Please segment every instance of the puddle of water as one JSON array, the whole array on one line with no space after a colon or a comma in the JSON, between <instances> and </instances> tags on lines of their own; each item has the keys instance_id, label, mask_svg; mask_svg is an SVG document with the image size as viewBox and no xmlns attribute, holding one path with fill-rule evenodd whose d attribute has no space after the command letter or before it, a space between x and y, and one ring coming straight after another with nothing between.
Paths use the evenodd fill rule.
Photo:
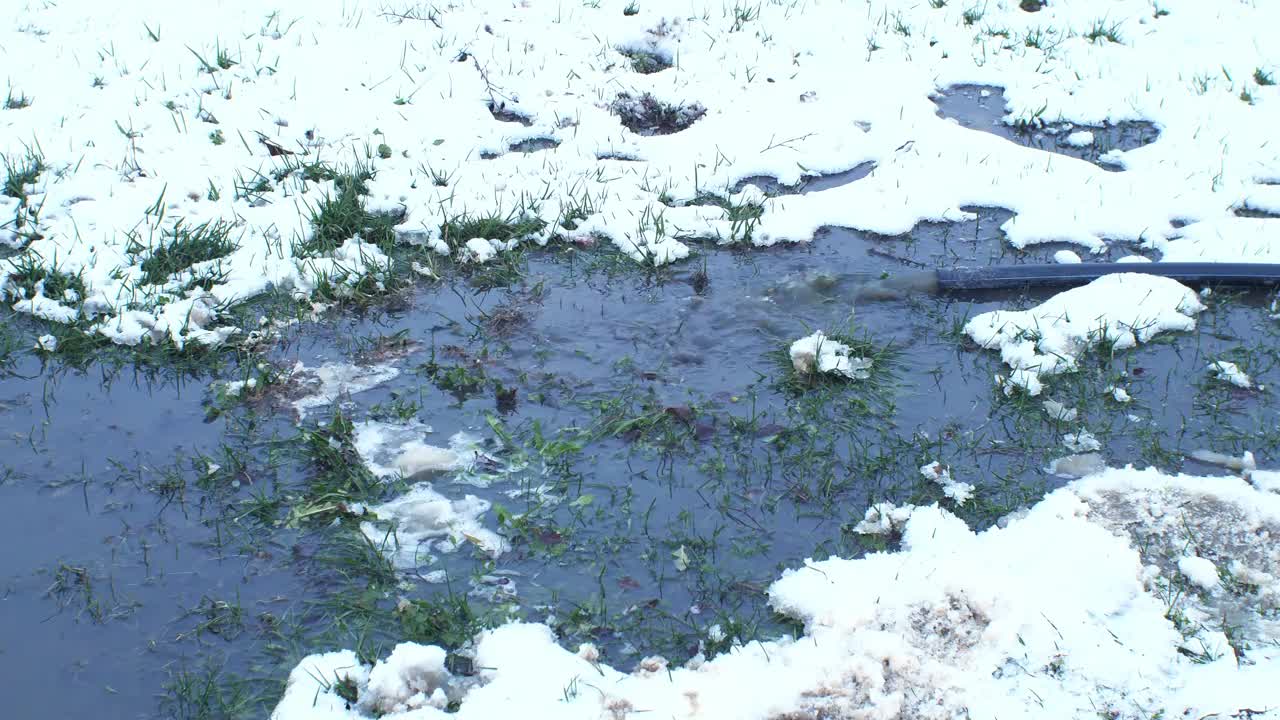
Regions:
<instances>
[{"instance_id":1,"label":"puddle of water","mask_svg":"<svg viewBox=\"0 0 1280 720\"><path fill-rule=\"evenodd\" d=\"M506 535L512 549L493 561L466 547L418 570L448 573L452 591L502 598L512 590L523 616L556 624L566 642L597 641L613 664L628 666L652 651L687 658L715 622L745 637L775 633L761 592L783 567L831 553L855 555L874 545L849 531L871 501L934 503L941 491L919 475L926 461L950 465L956 480L978 484L977 499L959 512L980 527L1064 481L1043 470L1053 458L1069 454L1064 435L1087 430L1098 438L1107 462L1181 467L1181 453L1204 447L1232 455L1251 449L1264 467L1280 460L1280 418L1269 395L1214 383L1204 368L1219 358L1238 362L1261 384L1280 382L1280 325L1267 317L1269 297L1216 293L1195 334L1167 336L1115 357L1094 353L1074 375L1053 378L1042 398L1005 397L990 378L1005 371L996 353L974 349L957 331L974 313L1041 303L1052 291L983 293L951 298L924 294L855 305L859 277L922 267L1038 261L1052 249L1009 250L998 229L1009 213L983 209L972 223L918 226L908 237L883 238L832 228L804 247L714 251L676 267L645 272L601 249L560 248L526 255L522 277L510 288L480 290L457 284L421 287L392 306L303 326L265 358L284 367L359 361L390 347L417 347L393 356L400 373L337 402L347 419L430 424L436 444L460 431L493 436L500 427L513 447L485 449L512 469L483 484L432 474L433 489L453 501L470 494L497 506L479 522ZM342 521L296 530L281 525L315 473L293 456L292 417L268 404L233 406L214 422L205 423L208 381L154 385L120 379L106 387L95 373L41 374L38 362L26 355L0 388L0 426L15 479L0 485L0 500L18 513L0 532L0 542L30 550L5 563L0 635L39 653L0 653L0 674L53 692L21 694L15 714L149 716L166 666L177 658L223 658L232 672L262 661L261 645L272 630L260 612L279 618L367 580L314 573ZM814 330L845 331L852 315L855 338L866 336L877 359L869 381L794 391L783 349ZM223 443L245 458L248 483L210 493L188 469L184 504L157 491L178 450L214 452ZM89 569L96 585L140 603L125 617L97 625L44 595L63 563ZM205 598L239 602L248 630L234 641L188 635L204 616L183 616ZM359 624L313 616L299 632L315 645L350 645ZM398 597L439 598L448 589L408 576L403 587L377 593L377 602L394 607ZM244 530L246 504L260 490L282 500L264 529ZM1041 404L1050 397L1077 411L1074 422L1050 417ZM141 483L125 482L111 460L147 467ZM328 424L332 407L309 410L306 428ZM1116 402L1108 387L1121 385L1135 400ZM281 680L290 660L271 657Z\"/></svg>"},{"instance_id":2,"label":"puddle of water","mask_svg":"<svg viewBox=\"0 0 1280 720\"><path fill-rule=\"evenodd\" d=\"M792 186L779 183L776 178L769 176L751 176L739 181L733 188L732 193L739 193L749 184L755 185L767 195L771 196L797 194L808 194L846 185L866 177L875 167L875 163L867 162L858 165L846 171L821 175L805 176L799 184Z\"/></svg>"},{"instance_id":3,"label":"puddle of water","mask_svg":"<svg viewBox=\"0 0 1280 720\"><path fill-rule=\"evenodd\" d=\"M1110 171L1123 169L1106 157L1111 151L1123 152L1149 144L1159 138L1159 130L1149 122L1126 122L1096 126L1074 125L1067 123L1049 123L1042 127L1020 128L1004 123L1005 103L1003 89L993 86L959 85L940 90L933 99L941 117L953 119L964 127L994 134L1025 146L1082 159Z\"/></svg>"},{"instance_id":4,"label":"puddle of water","mask_svg":"<svg viewBox=\"0 0 1280 720\"><path fill-rule=\"evenodd\" d=\"M1128 256L1139 256L1158 261L1158 254L1148 249L1125 243L1110 242L1101 253L1091 253L1069 243L1042 243L1019 249L1009 245L1000 227L1014 216L1012 212L996 208L962 207L977 216L976 221L964 223L923 222L903 236L883 236L847 228L829 227L820 229L817 240L845 245L857 259L855 268L858 273L893 273L908 268L982 267L992 265L1056 263L1059 252L1069 251L1085 262L1112 262Z\"/></svg>"},{"instance_id":5,"label":"puddle of water","mask_svg":"<svg viewBox=\"0 0 1280 720\"><path fill-rule=\"evenodd\" d=\"M151 717L166 668L178 668L186 657L208 653L235 653L238 646L207 630L193 643L194 632L208 618L186 612L214 599L235 601L245 608L245 639L253 636L262 615L281 606L270 598L295 594L294 571L274 572L280 547L250 547L235 528L212 529L205 522L218 514L189 482L168 474L182 455L217 445L224 428L206 422L202 402L207 380L154 376L95 363L82 372L41 363L25 355L0 382L0 427L4 427L4 466L8 480L0 483L0 501L8 511L0 528L0 543L10 549L0 572L0 637L4 637L0 668L12 686L26 689L7 701L12 717L67 716ZM20 327L24 320L5 318Z\"/></svg>"}]
</instances>

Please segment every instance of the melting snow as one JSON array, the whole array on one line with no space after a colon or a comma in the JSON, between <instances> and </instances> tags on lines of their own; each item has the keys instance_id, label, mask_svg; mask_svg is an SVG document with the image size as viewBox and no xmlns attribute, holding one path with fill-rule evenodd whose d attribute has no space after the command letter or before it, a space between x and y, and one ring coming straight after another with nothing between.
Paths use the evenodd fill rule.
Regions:
<instances>
[{"instance_id":1,"label":"melting snow","mask_svg":"<svg viewBox=\"0 0 1280 720\"><path fill-rule=\"evenodd\" d=\"M1243 389L1250 389L1255 386L1249 375L1242 370L1234 363L1227 361L1215 361L1209 365L1208 369L1213 372L1215 377L1219 380Z\"/></svg>"},{"instance_id":2,"label":"melting snow","mask_svg":"<svg viewBox=\"0 0 1280 720\"><path fill-rule=\"evenodd\" d=\"M310 210L338 190L331 180L287 172L292 162L368 163L368 209L395 215L399 240L480 263L519 244L603 237L640 263L659 264L686 258L691 237L741 242L747 235L731 208L689 203L704 192L728 199L741 179L770 175L781 185L870 163L875 169L857 182L803 195L762 199L749 241L758 245L811 240L819 227L837 225L893 236L923 221L972 220L971 206L999 206L1016 213L1002 228L1013 247L1063 241L1098 252L1114 241L1142 243L1173 258L1262 259L1276 255L1269 219L1233 218L1233 208L1279 208L1280 151L1272 138L1280 120L1277 88L1254 83L1255 73L1277 72L1268 32L1280 23L1276 4L1169 1L1158 16L1148 0L1051 3L1031 14L1010 0L983 4L977 22L966 3L829 3L803 8L770 2L739 18L725 5L649 0L624 14L625 3L454 2L434 13L436 24L401 18L374 3L323 4L284 0L269 7L243 0L201 5L140 0L123 11L114 4L67 0L58 3L7 3L0 14L10 91L31 98L28 107L0 110L0 152L13 159L38 146L48 169L23 188L34 217L13 198L0 198L0 241L25 248L20 260L82 276L84 298L12 297L19 310L87 326L120 342L220 343L231 335L222 311L272 287L306 296L323 281L341 288L390 267L381 250L353 237L329 252L310 250ZM1028 147L939 118L929 96L964 82L1002 85L1007 123L1080 125L1067 142L1084 145L1089 127L1142 119L1161 128L1156 143L1106 156L1124 172ZM175 223L231 222L237 248L217 261L209 290L185 285L192 272L145 280L136 238L162 237ZM545 221L545 228L501 244L443 236L449 219L520 213ZM645 97L691 127L667 136L624 128L617 108L647 109ZM639 75L620 48L672 59L674 68ZM82 50L111 47L109 62L88 66ZM559 144L540 152L512 151L536 138ZM1102 21L1121 42L1086 37ZM585 213L572 230L558 226L569 208ZM490 106L523 122L501 122ZM165 31L148 38L142 22Z\"/></svg>"},{"instance_id":3,"label":"melting snow","mask_svg":"<svg viewBox=\"0 0 1280 720\"><path fill-rule=\"evenodd\" d=\"M1060 293L1037 307L1023 311L994 311L979 315L966 323L965 332L982 347L1000 350L1003 360L1013 369L1005 387L1007 393L1016 387L1036 396L1042 391L1042 376L1073 370L1080 355L1097 344L1108 340L1117 349L1129 348L1164 331L1188 331L1195 327L1194 315L1204 309L1195 292L1171 279L1149 275L1123 273L1104 276L1086 285Z\"/></svg>"},{"instance_id":4,"label":"melting snow","mask_svg":"<svg viewBox=\"0 0 1280 720\"><path fill-rule=\"evenodd\" d=\"M796 341L790 347L789 352L793 367L800 374L806 375L816 372L836 375L855 380L870 378L871 359L856 356L850 357L851 347L829 338L820 330L811 335Z\"/></svg>"},{"instance_id":5,"label":"melting snow","mask_svg":"<svg viewBox=\"0 0 1280 720\"><path fill-rule=\"evenodd\" d=\"M510 547L505 539L483 526L481 518L490 508L490 503L473 495L466 495L462 500L452 500L437 492L429 482L413 486L407 493L386 503L368 508L382 520L390 520L394 526L393 534L379 523L367 522L361 525L364 532L376 545L387 544L388 552L398 568L414 569L435 563L437 554L454 552L469 543L491 558L497 558Z\"/></svg>"},{"instance_id":6,"label":"melting snow","mask_svg":"<svg viewBox=\"0 0 1280 720\"><path fill-rule=\"evenodd\" d=\"M768 591L773 607L805 622L804 638L751 642L709 661L697 659L677 669L660 658L647 658L630 674L600 663L593 647L575 653L560 647L546 625L511 623L479 636L474 661L480 676L465 682L446 674L438 650L403 645L371 672L346 652L311 656L295 670L273 720L357 720L389 708L416 708L415 718L445 718L436 708L452 691L459 701L456 718L528 717L597 719L639 713L665 718L888 717L1057 718L1231 715L1274 708L1280 667L1274 611L1280 604L1280 554L1272 540L1280 530L1280 497L1262 493L1237 478L1199 478L1120 468L1074 482L1002 526L977 533L937 506L914 508L903 522L902 548L857 559L812 561L784 574ZM1207 587L1216 558L1234 558L1233 575L1249 580L1236 594L1168 594L1175 574ZM335 700L330 677L346 672L362 693L352 710ZM1234 646L1211 624L1216 612L1232 612L1239 644ZM1170 597L1186 623L1177 627L1170 619ZM1195 558L1183 554L1188 542L1197 544Z\"/></svg>"}]
</instances>

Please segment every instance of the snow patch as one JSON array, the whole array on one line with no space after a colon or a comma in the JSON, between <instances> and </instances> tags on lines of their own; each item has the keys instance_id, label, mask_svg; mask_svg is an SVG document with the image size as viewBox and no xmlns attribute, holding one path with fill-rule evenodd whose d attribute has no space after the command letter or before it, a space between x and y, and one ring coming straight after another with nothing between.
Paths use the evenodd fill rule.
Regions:
<instances>
[{"instance_id":1,"label":"snow patch","mask_svg":"<svg viewBox=\"0 0 1280 720\"><path fill-rule=\"evenodd\" d=\"M850 357L851 347L829 338L820 330L811 335L796 341L790 347L789 352L793 367L798 374L807 375L815 372L835 375L854 380L861 380L870 377L870 370L873 364L871 359L857 356Z\"/></svg>"},{"instance_id":2,"label":"snow patch","mask_svg":"<svg viewBox=\"0 0 1280 720\"><path fill-rule=\"evenodd\" d=\"M1252 378L1234 363L1227 361L1221 360L1211 363L1208 367L1216 379L1243 389L1252 389L1254 385Z\"/></svg>"},{"instance_id":3,"label":"snow patch","mask_svg":"<svg viewBox=\"0 0 1280 720\"><path fill-rule=\"evenodd\" d=\"M1061 488L1002 526L975 533L942 508L915 508L903 524L902 549L855 559L811 560L785 574L768 590L772 607L804 622L805 637L750 642L711 659L673 668L660 658L647 658L629 675L601 663L594 652L564 650L546 625L514 622L484 633L477 640L474 666L481 669L472 687L456 686L458 720L513 716L593 720L645 711L655 717L746 720L782 717L934 717L1015 718L1127 716L1205 717L1274 707L1280 652L1270 641L1277 629L1269 614L1279 598L1280 554L1268 539L1280 530L1280 497L1262 493L1237 478L1167 476L1152 470L1112 469ZM298 665L273 720L363 719L382 698L419 697L415 718L445 717L427 703L450 678L435 663L442 655L414 649L407 667L429 669L415 686L395 670L371 692L372 674L358 667L346 670L368 699L344 712L332 689L311 678L339 672L355 658L350 652L311 656ZM1184 566L1204 582L1215 557L1237 557L1232 574L1256 583L1234 608L1239 646L1208 627L1220 607L1191 594L1179 596L1178 608L1192 623L1175 628L1162 578ZM1196 559L1181 553L1190 532L1199 544ZM570 692L588 678L591 691ZM1247 647L1248 657L1237 657L1235 647Z\"/></svg>"},{"instance_id":4,"label":"snow patch","mask_svg":"<svg viewBox=\"0 0 1280 720\"><path fill-rule=\"evenodd\" d=\"M468 543L489 557L496 558L509 549L507 541L496 533L484 527L480 519L490 508L490 503L473 495L466 495L462 500L451 500L435 490L429 482L413 486L405 495L369 509L381 520L391 521L396 530L390 537L387 529L372 522L362 523L362 530L376 545L389 544L387 552L397 567L409 569L417 568L435 563L437 554L454 552Z\"/></svg>"},{"instance_id":5,"label":"snow patch","mask_svg":"<svg viewBox=\"0 0 1280 720\"><path fill-rule=\"evenodd\" d=\"M965 332L982 347L1000 350L1003 359L1013 370L1004 386L1007 393L1018 387L1033 395L1041 393L1043 377L1075 369L1078 357L1092 347L1104 341L1111 342L1116 349L1127 349L1164 331L1189 331L1195 327L1194 315L1204 309L1195 292L1169 278L1133 273L1106 275L1086 285L1060 293L1037 307L1023 311L994 311L979 315L966 323Z\"/></svg>"}]
</instances>

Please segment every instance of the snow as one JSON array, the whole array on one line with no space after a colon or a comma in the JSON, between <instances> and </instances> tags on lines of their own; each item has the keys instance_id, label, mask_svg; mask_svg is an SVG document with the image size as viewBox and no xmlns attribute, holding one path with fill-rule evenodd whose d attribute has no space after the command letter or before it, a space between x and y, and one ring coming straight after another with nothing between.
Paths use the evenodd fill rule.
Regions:
<instances>
[{"instance_id":1,"label":"snow","mask_svg":"<svg viewBox=\"0 0 1280 720\"><path fill-rule=\"evenodd\" d=\"M1082 429L1079 433L1069 433L1064 435L1063 440L1064 445L1071 451L1078 454L1094 452L1100 450L1102 446L1099 440L1091 433Z\"/></svg>"},{"instance_id":2,"label":"snow","mask_svg":"<svg viewBox=\"0 0 1280 720\"><path fill-rule=\"evenodd\" d=\"M1234 363L1221 360L1209 364L1208 368L1218 380L1243 389L1250 389L1254 387L1254 383L1248 374L1243 371Z\"/></svg>"},{"instance_id":3,"label":"snow","mask_svg":"<svg viewBox=\"0 0 1280 720\"><path fill-rule=\"evenodd\" d=\"M865 511L864 518L854 528L856 533L869 535L892 535L899 532L915 510L915 505L897 506L892 503L883 502L874 504Z\"/></svg>"},{"instance_id":4,"label":"snow","mask_svg":"<svg viewBox=\"0 0 1280 720\"><path fill-rule=\"evenodd\" d=\"M1094 453L1081 453L1054 459L1046 470L1050 474L1060 477L1069 478L1081 478L1104 470L1106 465L1101 455Z\"/></svg>"},{"instance_id":5,"label":"snow","mask_svg":"<svg viewBox=\"0 0 1280 720\"><path fill-rule=\"evenodd\" d=\"M1049 399L1044 401L1042 405L1047 415L1052 419L1061 422L1074 422L1078 416L1078 410L1075 408L1071 408L1056 400Z\"/></svg>"},{"instance_id":6,"label":"snow","mask_svg":"<svg viewBox=\"0 0 1280 720\"><path fill-rule=\"evenodd\" d=\"M361 530L378 546L384 548L397 567L408 569L418 568L435 563L438 553L452 553L469 544L491 558L497 558L510 547L507 541L496 533L484 527L481 518L490 508L490 502L469 494L460 500L451 500L435 490L431 483L422 483L412 487L407 493L386 503L368 508L380 520L389 520L394 527L394 533L380 523L364 522Z\"/></svg>"},{"instance_id":7,"label":"snow","mask_svg":"<svg viewBox=\"0 0 1280 720\"><path fill-rule=\"evenodd\" d=\"M290 673L283 697L271 715L272 720L288 720L302 718L309 720L346 720L357 716L348 707L348 703L333 690L343 680L355 683L357 687L368 686L369 668L361 664L354 651L342 650L335 652L311 655L303 659Z\"/></svg>"},{"instance_id":8,"label":"snow","mask_svg":"<svg viewBox=\"0 0 1280 720\"><path fill-rule=\"evenodd\" d=\"M1053 256L1054 262L1061 264L1078 264L1082 262L1080 256L1075 252L1068 250L1061 250L1055 252Z\"/></svg>"},{"instance_id":9,"label":"snow","mask_svg":"<svg viewBox=\"0 0 1280 720\"><path fill-rule=\"evenodd\" d=\"M1218 465L1229 469L1246 472L1256 469L1256 460L1252 452L1246 451L1239 457L1202 449L1191 452L1189 457L1203 463Z\"/></svg>"},{"instance_id":10,"label":"snow","mask_svg":"<svg viewBox=\"0 0 1280 720\"><path fill-rule=\"evenodd\" d=\"M1217 567L1211 561L1204 558L1193 556L1185 556L1178 560L1178 571L1196 585L1205 590L1211 590L1219 586L1219 576Z\"/></svg>"},{"instance_id":11,"label":"snow","mask_svg":"<svg viewBox=\"0 0 1280 720\"><path fill-rule=\"evenodd\" d=\"M1064 142L1069 146L1078 148L1087 147L1094 143L1094 136L1092 132L1087 130L1073 131L1064 138Z\"/></svg>"},{"instance_id":12,"label":"snow","mask_svg":"<svg viewBox=\"0 0 1280 720\"><path fill-rule=\"evenodd\" d=\"M849 346L829 338L820 330L791 344L789 352L793 367L798 374L807 375L816 372L835 375L855 380L870 378L871 360L863 357L850 357L851 350Z\"/></svg>"},{"instance_id":13,"label":"snow","mask_svg":"<svg viewBox=\"0 0 1280 720\"><path fill-rule=\"evenodd\" d=\"M1037 396L1043 388L1043 377L1075 369L1078 357L1093 346L1108 340L1116 350L1128 349L1165 331L1189 331L1195 327L1194 315L1204 309L1195 292L1168 278L1135 273L1119 273L1101 277L1086 285L1062 292L1036 307L1025 311L998 310L978 315L966 324L965 332L982 347L1000 350L1003 360L1013 369L1005 387L1007 393L1018 387Z\"/></svg>"},{"instance_id":14,"label":"snow","mask_svg":"<svg viewBox=\"0 0 1280 720\"><path fill-rule=\"evenodd\" d=\"M362 526L364 533L391 558L398 568L413 569L434 563L438 554L454 552L469 542L489 557L496 558L508 548L507 542L493 531L485 528L481 518L490 508L490 503L470 494L456 501L439 492L432 482L420 482L399 497L368 509L386 523L365 522ZM363 462L375 476L386 479L409 478L428 473L466 472L479 456L474 449L476 439L465 433L457 433L450 438L449 447L440 447L421 441L432 430L418 421L399 423L368 420L354 425L354 445Z\"/></svg>"},{"instance_id":15,"label":"snow","mask_svg":"<svg viewBox=\"0 0 1280 720\"><path fill-rule=\"evenodd\" d=\"M450 679L450 673L445 667L446 651L434 646L425 646L415 643L401 643L395 647L388 657L376 663L370 671L365 693L369 700L363 704L378 717L394 713L405 713L423 708L446 709L449 700L443 688Z\"/></svg>"},{"instance_id":16,"label":"snow","mask_svg":"<svg viewBox=\"0 0 1280 720\"><path fill-rule=\"evenodd\" d=\"M482 264L490 260L497 255L497 250L494 245L490 240L483 238L472 238L466 242L466 248L468 252L468 260L475 263Z\"/></svg>"},{"instance_id":17,"label":"snow","mask_svg":"<svg viewBox=\"0 0 1280 720\"><path fill-rule=\"evenodd\" d=\"M1172 239L1165 241L1154 241L1150 244L1161 251L1161 260L1168 262L1219 262L1280 263L1280 240L1276 239L1275 220L1270 219L1239 217L1227 217L1193 224L1179 230Z\"/></svg>"},{"instance_id":18,"label":"snow","mask_svg":"<svg viewBox=\"0 0 1280 720\"><path fill-rule=\"evenodd\" d=\"M441 447L424 442L423 438L433 432L432 428L416 420L396 423L377 420L366 420L354 425L354 445L362 460L374 475L381 477L411 477L423 472L440 472L462 469L475 459L474 453L469 453L464 449L475 443L475 438L465 433L457 433L449 439L449 447Z\"/></svg>"},{"instance_id":19,"label":"snow","mask_svg":"<svg viewBox=\"0 0 1280 720\"><path fill-rule=\"evenodd\" d=\"M298 388L301 394L293 400L292 404L300 418L305 418L309 410L330 405L341 397L370 390L399 376L400 370L390 363L377 363L366 365L339 363L326 363L310 369L299 360L290 372L288 380Z\"/></svg>"},{"instance_id":20,"label":"snow","mask_svg":"<svg viewBox=\"0 0 1280 720\"><path fill-rule=\"evenodd\" d=\"M1280 494L1280 471L1274 470L1254 470L1248 474L1248 480L1256 487L1260 490Z\"/></svg>"},{"instance_id":21,"label":"snow","mask_svg":"<svg viewBox=\"0 0 1280 720\"><path fill-rule=\"evenodd\" d=\"M1170 2L1158 18L1147 0L1052 3L1032 14L1010 0L983 4L981 21L965 22L966 4L899 3L765 3L746 21L725 4L648 0L629 16L622 0L576 4L466 0L432 10L435 23L396 16L374 2L325 4L280 0L267 9L246 0L200 5L141 0L124 11L110 4L67 0L54 3L8 3L0 13L0 44L12 90L33 99L29 107L0 111L0 153L16 158L38 143L49 169L25 190L39 215L22 259L80 274L89 292L73 302L19 300L20 311L55 315L121 342L219 343L231 338L224 310L271 288L307 296L324 281L341 288L391 269L391 261L353 238L331 252L302 253L311 234L310 211L336 190L332 181L282 175L287 161L369 164L369 210L399 214L399 240L477 263L523 244L605 239L641 264L663 264L690 256L689 239L744 240L723 207L687 204L703 192L730 198L739 180L767 174L783 184L872 162L876 169L857 182L813 193L764 199L751 243L809 242L821 226L844 226L886 235L904 234L920 222L971 220L974 206L1005 207L1015 214L1002 228L1013 248L1062 241L1096 253L1114 242L1142 243L1172 258L1274 257L1270 220L1232 217L1234 208L1279 208L1280 151L1271 138L1280 118L1279 89L1251 82L1255 69L1277 67L1268 32L1280 19L1275 4ZM1065 144L1076 145L1105 124L1144 119L1159 127L1159 140L1140 148L1106 153L1122 173L1068 156L1022 146L938 116L930 98L966 82L1002 86L1007 123L1073 125ZM232 223L238 248L215 262L220 277L208 291L183 288L184 271L159 283L144 284L132 239L216 219ZM647 92L697 122L675 134L646 136L624 128L610 108L624 94L635 100ZM451 218L516 214L542 218L547 229L502 244L444 237L440 227ZM676 66L650 75L634 73L618 49L648 49ZM1122 42L1090 41L1084 36L1102 18L1116 27ZM573 231L554 229L566 208L589 210ZM511 146L534 138L559 142L553 149L516 153ZM531 124L502 122L488 111L491 101ZM5 242L20 242L7 218L19 208L5 197ZM83 48L112 48L105 62L85 57ZM219 46L232 63L208 64ZM1030 43L1032 34L1048 32L1053 43Z\"/></svg>"},{"instance_id":22,"label":"snow","mask_svg":"<svg viewBox=\"0 0 1280 720\"><path fill-rule=\"evenodd\" d=\"M956 481L952 476L950 468L936 462L920 466L919 471L924 478L938 485L942 490L945 496L953 501L958 505L963 505L973 496L975 489L972 484Z\"/></svg>"},{"instance_id":23,"label":"snow","mask_svg":"<svg viewBox=\"0 0 1280 720\"><path fill-rule=\"evenodd\" d=\"M373 708L417 707L415 718L439 718L430 698L457 697L457 717L601 718L642 714L668 718L872 717L1073 718L1103 714L1115 717L1199 717L1274 710L1280 651L1269 641L1279 629L1272 610L1280 604L1280 553L1271 540L1280 529L1280 497L1260 492L1238 478L1177 476L1130 468L1107 470L1059 489L1000 527L975 532L942 508L916 507L903 522L901 549L854 559L810 560L783 575L768 591L773 608L804 622L804 637L754 641L709 660L698 657L682 668L650 656L627 674L602 663L593 647L564 650L545 624L511 622L478 636L474 660L480 674L466 683L448 676L437 661L442 654L403 645L378 667L343 669L355 656L336 652L307 658L296 669L272 720L374 718ZM1238 592L1171 594L1167 587L1177 574L1207 584L1208 572L1231 557L1230 572L1249 584ZM347 671L361 688L360 703L344 714L320 679ZM1238 644L1232 644L1213 622L1225 612L1233 619ZM1170 619L1171 599L1185 623L1177 627Z\"/></svg>"}]
</instances>

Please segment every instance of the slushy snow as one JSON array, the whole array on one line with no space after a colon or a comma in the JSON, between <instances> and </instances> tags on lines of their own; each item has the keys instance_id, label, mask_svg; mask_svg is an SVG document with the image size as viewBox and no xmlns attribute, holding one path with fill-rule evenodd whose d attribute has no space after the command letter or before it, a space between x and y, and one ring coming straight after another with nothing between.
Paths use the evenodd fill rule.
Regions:
<instances>
[{"instance_id":1,"label":"slushy snow","mask_svg":"<svg viewBox=\"0 0 1280 720\"><path fill-rule=\"evenodd\" d=\"M1218 380L1243 389L1250 389L1254 387L1253 379L1233 362L1221 360L1210 364L1208 368Z\"/></svg>"},{"instance_id":2,"label":"slushy snow","mask_svg":"<svg viewBox=\"0 0 1280 720\"><path fill-rule=\"evenodd\" d=\"M923 477L939 486L946 497L955 502L956 505L964 505L973 495L975 489L972 484L954 480L950 468L937 462L932 462L919 467L919 471Z\"/></svg>"},{"instance_id":3,"label":"slushy snow","mask_svg":"<svg viewBox=\"0 0 1280 720\"><path fill-rule=\"evenodd\" d=\"M420 483L401 496L382 504L368 508L379 519L390 523L364 522L361 529L376 546L384 548L397 567L407 569L421 568L436 563L439 554L455 552L465 545L471 545L490 558L497 558L510 547L505 539L483 525L481 519L490 508L490 502L469 494L458 500L452 500L441 494L429 483Z\"/></svg>"}]
</instances>

